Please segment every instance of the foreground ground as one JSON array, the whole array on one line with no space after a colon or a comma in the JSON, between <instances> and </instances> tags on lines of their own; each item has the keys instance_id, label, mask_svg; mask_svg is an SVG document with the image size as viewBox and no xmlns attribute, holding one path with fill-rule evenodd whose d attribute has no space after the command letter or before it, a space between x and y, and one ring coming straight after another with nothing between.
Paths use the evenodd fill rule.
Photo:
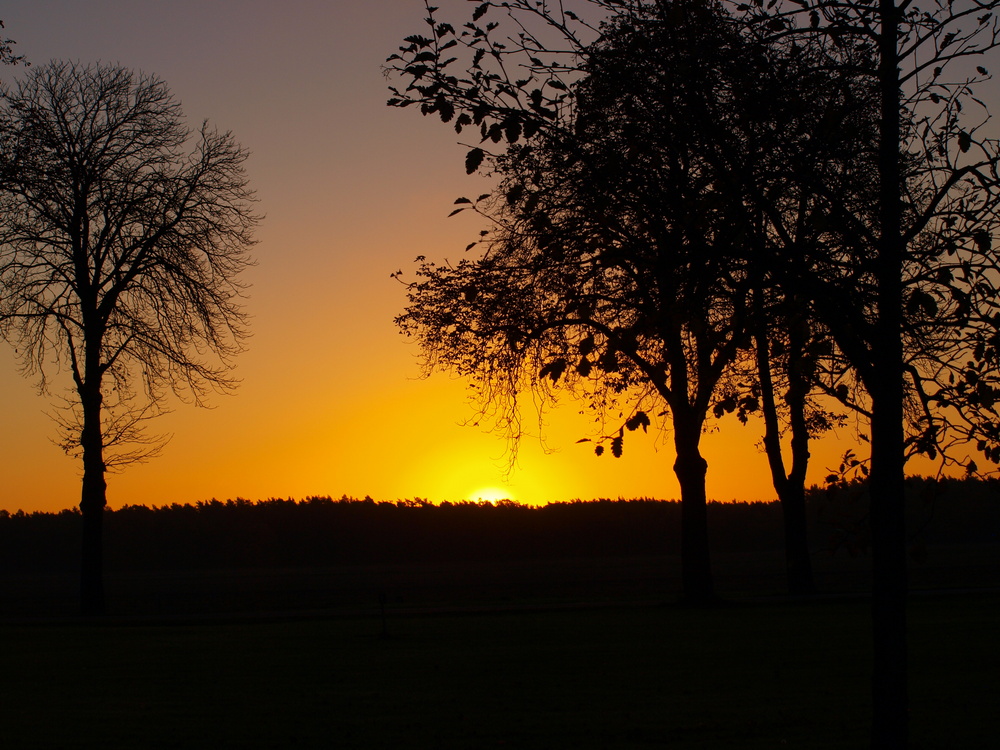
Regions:
<instances>
[{"instance_id":1,"label":"foreground ground","mask_svg":"<svg viewBox=\"0 0 1000 750\"><path fill-rule=\"evenodd\" d=\"M393 747L481 748L486 747L856 748L865 746L870 716L868 609L864 599L849 597L805 604L743 602L705 610L646 605L467 613L405 614L389 609L384 624L378 606L368 612L308 619L164 621L0 625L0 724L5 748L196 748ZM914 596L911 607L911 711L914 749L991 747L996 737L988 719L996 708L1000 653L995 644L1000 602L995 593Z\"/></svg>"}]
</instances>

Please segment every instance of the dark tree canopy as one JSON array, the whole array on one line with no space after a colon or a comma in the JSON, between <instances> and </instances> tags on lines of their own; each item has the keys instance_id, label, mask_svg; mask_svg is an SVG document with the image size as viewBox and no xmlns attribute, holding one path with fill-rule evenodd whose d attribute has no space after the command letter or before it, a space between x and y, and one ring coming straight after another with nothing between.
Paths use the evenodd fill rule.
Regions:
<instances>
[{"instance_id":1,"label":"dark tree canopy","mask_svg":"<svg viewBox=\"0 0 1000 750\"><path fill-rule=\"evenodd\" d=\"M26 372L37 374L44 389L52 372L68 371L72 379L71 407L63 421L65 449L83 457L84 470L81 509L98 527L85 541L85 605L99 609L99 519L105 503L105 473L109 466L141 458L149 446L141 424L160 409L168 391L200 403L210 390L233 388L232 357L240 351L247 333L240 274L252 263L248 254L256 218L244 168L247 154L228 133L219 133L205 124L193 135L168 87L158 78L114 66L55 62L34 69L2 93L5 141L0 160L0 274L4 334L15 347Z\"/></svg>"},{"instance_id":2,"label":"dark tree canopy","mask_svg":"<svg viewBox=\"0 0 1000 750\"><path fill-rule=\"evenodd\" d=\"M757 0L740 7L765 35L792 40L819 37L839 46L860 40L874 49L870 63L856 67L855 76L872 82L879 110L873 177L876 187L874 220L867 222L847 205L839 213L837 252L828 266L813 261L801 284L855 372L868 400L871 430L871 516L873 563L873 748L907 746L905 607L907 583L903 491L904 469L908 449L934 456L951 445L949 434L963 442L972 437L988 458L1000 458L995 441L1000 420L993 341L997 341L996 257L992 250L998 191L996 142L984 138L985 106L974 96L975 85L990 75L982 65L964 74L955 63L995 49L1000 39L1000 24L994 13L1000 3L989 0L936 0L918 5L908 0L801 0L767 3ZM864 304L841 305L842 293L867 288ZM834 207L842 201L829 189L824 193ZM919 428L908 437L907 423Z\"/></svg>"},{"instance_id":3,"label":"dark tree canopy","mask_svg":"<svg viewBox=\"0 0 1000 750\"><path fill-rule=\"evenodd\" d=\"M776 283L765 262L776 254L762 198L774 212L796 212L808 230L808 188L798 174L823 168L840 173L844 184L860 182L859 130L872 125L871 109L843 76L834 75L829 51L763 44L720 3L626 4L600 26L597 39L577 49L577 63L542 63L532 37L524 35L507 48L489 40L492 24L459 34L428 16L437 38L410 37L395 70L415 80L390 103L420 102L423 112L437 114L460 130L478 124L483 142L508 143L495 157L476 147L466 158L470 170L488 161L502 181L494 195L469 204L496 222L480 256L451 266L424 262L400 325L420 341L431 365L442 365L475 377L486 399L505 403L506 425L519 425L510 415L521 390L558 385L581 391L601 415L628 412L596 448L621 455L625 431L649 426L648 410L669 414L677 457L675 468L691 517L686 529L696 559L684 563L699 572L684 583L686 593L695 599L710 591L704 509L706 465L698 446L709 413L755 410L757 395L734 398L719 391L724 377L752 348L753 324L764 287ZM580 21L515 3L516 12L544 19L574 46L577 39L560 24ZM466 80L449 75L450 49L464 44L475 50ZM512 82L515 59L530 75Z\"/></svg>"},{"instance_id":4,"label":"dark tree canopy","mask_svg":"<svg viewBox=\"0 0 1000 750\"><path fill-rule=\"evenodd\" d=\"M423 265L402 323L420 335L434 362L485 375L488 395L513 393L533 381L607 384L598 396L642 384L667 402L675 428L705 383L714 395L721 381L703 376L741 363L740 356L717 357L722 347L756 342L759 375L779 364L803 422L802 388L817 384L870 421L875 643L873 747L905 745L905 532L902 509L903 470L908 454L960 460L971 473L979 467L949 451L972 445L989 460L1000 459L998 265L993 249L998 195L997 144L984 136L987 113L974 88L990 74L982 67L951 65L997 47L1000 31L993 1L804 0L703 3L684 0L596 0L573 7L596 11L591 23L562 5L514 0L480 3L460 30L427 12L428 33L413 35L388 64L403 81L390 105L413 106L474 135L465 159L467 172L490 167L505 181L500 192L474 206L499 222L482 258L450 266ZM728 18L770 65L756 66L754 56L727 57L728 36L711 23L694 23L661 46L656 33L713 15ZM724 412L750 405L730 383L719 408ZM714 312L732 325L705 350L697 345L716 324ZM686 60L679 52L685 34L702 42ZM659 77L659 52L669 48L669 75ZM690 412L699 433L706 412ZM689 84L693 96L670 99ZM476 352L476 336L491 343ZM623 431L610 444L619 453ZM773 407L769 443L776 438Z\"/></svg>"}]
</instances>

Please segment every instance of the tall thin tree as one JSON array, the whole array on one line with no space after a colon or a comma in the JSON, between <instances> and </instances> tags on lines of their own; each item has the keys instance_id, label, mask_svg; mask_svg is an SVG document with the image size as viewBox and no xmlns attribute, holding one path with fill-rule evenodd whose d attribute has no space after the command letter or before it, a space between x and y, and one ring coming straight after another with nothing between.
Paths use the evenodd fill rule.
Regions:
<instances>
[{"instance_id":1,"label":"tall thin tree","mask_svg":"<svg viewBox=\"0 0 1000 750\"><path fill-rule=\"evenodd\" d=\"M0 283L3 289L3 333L15 345L25 371L38 375L44 389L53 371L68 370L73 385L64 446L82 459L82 609L89 615L104 611L102 524L108 466L143 457L143 422L158 411L170 391L200 404L210 391L232 389L232 357L240 351L248 330L240 274L252 263L248 253L257 219L244 167L248 153L227 133L216 132L205 124L193 134L185 125L180 107L162 80L115 66L55 62L36 68L0 94L7 137L0 159Z\"/></svg>"}]
</instances>

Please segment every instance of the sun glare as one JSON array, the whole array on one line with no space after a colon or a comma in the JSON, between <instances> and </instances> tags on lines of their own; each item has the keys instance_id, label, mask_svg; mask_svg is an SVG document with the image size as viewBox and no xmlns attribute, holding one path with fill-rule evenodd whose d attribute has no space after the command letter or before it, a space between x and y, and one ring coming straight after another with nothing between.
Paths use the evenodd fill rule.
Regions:
<instances>
[{"instance_id":1,"label":"sun glare","mask_svg":"<svg viewBox=\"0 0 1000 750\"><path fill-rule=\"evenodd\" d=\"M489 487L484 487L469 494L469 500L476 502L489 502L495 504L499 501L507 499L511 500L515 499L511 491L497 488L489 485Z\"/></svg>"}]
</instances>

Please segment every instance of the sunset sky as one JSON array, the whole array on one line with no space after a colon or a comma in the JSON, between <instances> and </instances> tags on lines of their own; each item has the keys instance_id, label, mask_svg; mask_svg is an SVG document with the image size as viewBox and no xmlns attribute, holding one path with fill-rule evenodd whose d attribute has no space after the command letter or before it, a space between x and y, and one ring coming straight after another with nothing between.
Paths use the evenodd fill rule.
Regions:
<instances>
[{"instance_id":1,"label":"sunset sky","mask_svg":"<svg viewBox=\"0 0 1000 750\"><path fill-rule=\"evenodd\" d=\"M180 101L192 126L206 118L250 149L249 174L266 218L259 228L248 308L253 318L250 349L237 363L242 385L235 396L216 396L211 410L178 403L152 429L174 435L161 457L108 477L111 507L220 499L351 495L390 500L420 496L434 501L491 498L491 488L525 503L601 497L678 497L668 433L631 436L623 458L596 457L589 445L575 443L592 429L570 400L546 418L546 428L523 441L510 475L505 440L462 423L473 416L463 382L440 373L421 381L418 353L393 327L405 292L389 273L412 269L414 256L457 259L483 226L470 214L447 218L456 197L486 192L489 183L464 175L463 154L453 130L412 110L391 110L381 65L406 35L422 31L422 0L177 0L35 0L5 4L1 16L18 52L37 65L53 59L114 62L162 77ZM51 442L57 431L46 414L52 401L19 373L10 346L2 345L0 360L4 420L0 443L0 508L29 511L68 508L78 503L80 467ZM760 424L743 427L731 416L705 438L709 496L719 500L773 498L759 442ZM852 429L814 449L811 480L816 482L854 440ZM440 16L463 20L471 7L460 0L445 1ZM51 383L56 396L70 383L64 373ZM9 67L0 71L4 81L22 74Z\"/></svg>"}]
</instances>

